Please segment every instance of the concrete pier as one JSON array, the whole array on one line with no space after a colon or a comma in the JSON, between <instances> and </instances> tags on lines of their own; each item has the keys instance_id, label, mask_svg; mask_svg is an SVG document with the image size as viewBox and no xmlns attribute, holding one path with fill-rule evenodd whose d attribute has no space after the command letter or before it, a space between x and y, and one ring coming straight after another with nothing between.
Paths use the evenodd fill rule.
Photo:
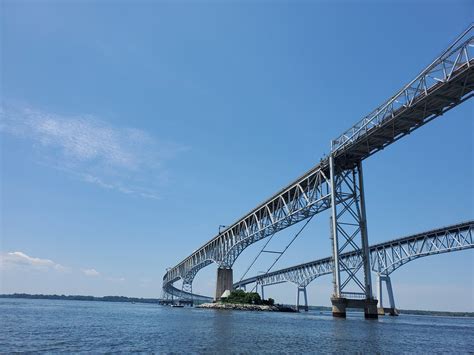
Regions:
<instances>
[{"instance_id":1,"label":"concrete pier","mask_svg":"<svg viewBox=\"0 0 474 355\"><path fill-rule=\"evenodd\" d=\"M395 308L385 307L378 307L377 310L378 315L380 316L387 315L393 316L397 316L399 315L399 311Z\"/></svg>"},{"instance_id":2,"label":"concrete pier","mask_svg":"<svg viewBox=\"0 0 474 355\"><path fill-rule=\"evenodd\" d=\"M345 298L339 298L333 297L331 298L332 308L332 313L333 317L339 317L344 318L346 317L347 299Z\"/></svg>"},{"instance_id":3,"label":"concrete pier","mask_svg":"<svg viewBox=\"0 0 474 355\"><path fill-rule=\"evenodd\" d=\"M299 313L300 308L302 308L307 312L309 308L308 309L308 304L306 287L304 286L298 286L297 291L296 309ZM300 306L300 293L303 293L304 301L304 306Z\"/></svg>"},{"instance_id":4,"label":"concrete pier","mask_svg":"<svg viewBox=\"0 0 474 355\"><path fill-rule=\"evenodd\" d=\"M218 268L217 271L217 276L216 289L215 300L219 300L224 292L227 290L233 291L233 270L230 268Z\"/></svg>"},{"instance_id":5,"label":"concrete pier","mask_svg":"<svg viewBox=\"0 0 474 355\"><path fill-rule=\"evenodd\" d=\"M378 301L375 299L368 299L363 301L365 301L364 311L364 315L366 319L376 319L378 318L377 305Z\"/></svg>"},{"instance_id":6,"label":"concrete pier","mask_svg":"<svg viewBox=\"0 0 474 355\"><path fill-rule=\"evenodd\" d=\"M373 299L349 299L345 298L331 297L332 307L332 313L334 317L338 317L345 318L347 308L353 308L364 309L364 314L365 318L370 319L378 319L377 300Z\"/></svg>"},{"instance_id":7,"label":"concrete pier","mask_svg":"<svg viewBox=\"0 0 474 355\"><path fill-rule=\"evenodd\" d=\"M390 277L389 275L385 275L377 274L377 282L378 306L378 314L383 315L388 314L392 316L398 316L399 313L395 306L394 296ZM383 294L382 290L383 286L383 282L385 282L389 299L390 307L383 307Z\"/></svg>"}]
</instances>

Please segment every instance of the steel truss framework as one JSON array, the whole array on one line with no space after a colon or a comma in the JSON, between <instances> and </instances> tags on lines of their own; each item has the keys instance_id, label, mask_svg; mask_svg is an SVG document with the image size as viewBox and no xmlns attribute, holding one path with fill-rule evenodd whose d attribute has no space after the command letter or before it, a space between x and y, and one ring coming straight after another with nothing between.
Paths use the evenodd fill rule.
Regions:
<instances>
[{"instance_id":1,"label":"steel truss framework","mask_svg":"<svg viewBox=\"0 0 474 355\"><path fill-rule=\"evenodd\" d=\"M474 52L473 26L469 27L459 38L414 79L388 100L332 142L330 158L322 159L318 165L270 198L198 249L176 266L169 269L163 277L163 291L177 294L179 290L172 284L182 278L184 290L189 290L195 275L202 268L212 263L217 263L219 267L230 268L243 250L253 243L325 210L333 206L344 202L343 194L332 194L331 183L337 184L338 176L345 171L353 171L360 166L360 162L380 150L471 97L474 86ZM370 290L370 281L367 277L368 271L367 264L363 269L365 280L358 276L351 275L348 269L341 265L338 269L348 277L350 282L357 284L367 295ZM333 218L333 240L344 243L348 240L340 229L341 224ZM351 244L360 238L354 238L348 243L356 250L363 250L364 238L363 231L359 233L361 241L357 247ZM340 295L345 287L344 282L335 280L335 293ZM334 249L334 259L340 259L340 247ZM348 196L349 200L354 200L354 195ZM333 164L333 170L330 169L330 159ZM339 212L332 210L334 217Z\"/></svg>"},{"instance_id":2,"label":"steel truss framework","mask_svg":"<svg viewBox=\"0 0 474 355\"><path fill-rule=\"evenodd\" d=\"M374 245L369 248L371 263L371 269L379 275L388 276L397 269L409 262L422 257L474 248L474 220L453 225ZM334 265L332 256L322 259L302 264L246 279L234 284L234 288L241 288L254 283L265 286L286 282L294 283L300 288L305 287L315 279L321 276L333 273ZM341 254L340 259L352 269L359 269L363 261L361 253L351 253Z\"/></svg>"},{"instance_id":3,"label":"steel truss framework","mask_svg":"<svg viewBox=\"0 0 474 355\"><path fill-rule=\"evenodd\" d=\"M372 298L372 293L367 232L365 210L362 170L362 163L360 161L355 169L338 171L334 165L332 155L330 159L331 183L332 196L331 207L331 237L333 244L333 276L334 290L333 297L344 297L348 298L355 297ZM362 262L355 268L340 256L348 252L356 253L361 256ZM350 287L356 287L356 292L351 291Z\"/></svg>"}]
</instances>

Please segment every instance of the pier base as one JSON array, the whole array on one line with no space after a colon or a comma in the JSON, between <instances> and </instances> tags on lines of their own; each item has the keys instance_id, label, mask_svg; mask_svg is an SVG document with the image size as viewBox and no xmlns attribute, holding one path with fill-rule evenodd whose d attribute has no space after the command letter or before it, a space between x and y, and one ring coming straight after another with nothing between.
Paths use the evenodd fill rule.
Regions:
<instances>
[{"instance_id":1,"label":"pier base","mask_svg":"<svg viewBox=\"0 0 474 355\"><path fill-rule=\"evenodd\" d=\"M217 271L217 276L216 289L215 300L220 300L221 297L223 293L227 290L232 291L233 287L233 270L229 268L218 268Z\"/></svg>"},{"instance_id":2,"label":"pier base","mask_svg":"<svg viewBox=\"0 0 474 355\"><path fill-rule=\"evenodd\" d=\"M331 298L332 308L332 313L333 317L339 317L344 318L346 317L347 299L345 298Z\"/></svg>"},{"instance_id":3,"label":"pier base","mask_svg":"<svg viewBox=\"0 0 474 355\"><path fill-rule=\"evenodd\" d=\"M334 297L331 298L332 306L332 313L334 317L338 317L345 318L347 308L353 308L364 309L364 314L365 318L370 319L378 319L377 300L373 299L360 299L362 300Z\"/></svg>"},{"instance_id":4,"label":"pier base","mask_svg":"<svg viewBox=\"0 0 474 355\"><path fill-rule=\"evenodd\" d=\"M382 307L378 307L377 310L378 315L384 315L397 316L399 315L399 311L395 308L385 307L387 308Z\"/></svg>"}]
</instances>

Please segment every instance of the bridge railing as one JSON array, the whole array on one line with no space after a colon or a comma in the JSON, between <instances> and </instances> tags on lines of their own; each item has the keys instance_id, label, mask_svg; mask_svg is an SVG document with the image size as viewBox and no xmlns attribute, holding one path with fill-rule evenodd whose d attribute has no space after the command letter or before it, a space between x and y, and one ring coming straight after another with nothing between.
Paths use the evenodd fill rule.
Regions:
<instances>
[{"instance_id":1,"label":"bridge railing","mask_svg":"<svg viewBox=\"0 0 474 355\"><path fill-rule=\"evenodd\" d=\"M437 84L449 81L452 76L462 67L471 65L470 61L473 59L472 49L474 42L474 25L471 24L467 30L459 37L438 57L414 79L404 87L400 91L387 101L331 142L331 153L337 152L356 141L361 137L367 135L370 130L380 125L385 121L393 118L398 110L411 107L418 99L427 96Z\"/></svg>"}]
</instances>

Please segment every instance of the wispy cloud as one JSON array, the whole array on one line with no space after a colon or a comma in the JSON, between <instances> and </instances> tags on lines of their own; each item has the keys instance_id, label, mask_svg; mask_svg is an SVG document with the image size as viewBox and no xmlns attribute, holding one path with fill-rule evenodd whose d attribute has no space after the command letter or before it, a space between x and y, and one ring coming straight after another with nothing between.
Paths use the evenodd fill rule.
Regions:
<instances>
[{"instance_id":1,"label":"wispy cloud","mask_svg":"<svg viewBox=\"0 0 474 355\"><path fill-rule=\"evenodd\" d=\"M77 269L70 267L64 266L49 259L34 257L30 256L23 252L19 251L0 254L0 270L7 271L11 270L24 271L30 271L34 270L44 272L59 272L63 273L66 272L72 276L84 275L93 278L100 278L103 280L116 283L125 281L125 278L121 277L115 277L102 274L94 268L83 268Z\"/></svg>"},{"instance_id":2,"label":"wispy cloud","mask_svg":"<svg viewBox=\"0 0 474 355\"><path fill-rule=\"evenodd\" d=\"M84 269L80 270L82 271L84 275L94 277L100 276L100 273L94 269L92 268L90 269Z\"/></svg>"},{"instance_id":3,"label":"wispy cloud","mask_svg":"<svg viewBox=\"0 0 474 355\"><path fill-rule=\"evenodd\" d=\"M35 150L39 155L41 163L51 166L85 182L93 184L106 189L112 189L127 194L156 199L159 195L157 183L162 182L166 177L167 172L163 164L187 148L175 143L159 141L144 131L134 128L115 127L103 120L92 115L85 115L69 116L50 113L28 107L6 106L0 109L0 131L31 141Z\"/></svg>"},{"instance_id":4,"label":"wispy cloud","mask_svg":"<svg viewBox=\"0 0 474 355\"><path fill-rule=\"evenodd\" d=\"M23 252L17 251L15 252L10 252L0 256L0 268L4 269L17 266L24 267L28 267L40 270L45 270L52 269L63 272L69 269L65 267L48 259L43 259L29 256Z\"/></svg>"}]
</instances>

